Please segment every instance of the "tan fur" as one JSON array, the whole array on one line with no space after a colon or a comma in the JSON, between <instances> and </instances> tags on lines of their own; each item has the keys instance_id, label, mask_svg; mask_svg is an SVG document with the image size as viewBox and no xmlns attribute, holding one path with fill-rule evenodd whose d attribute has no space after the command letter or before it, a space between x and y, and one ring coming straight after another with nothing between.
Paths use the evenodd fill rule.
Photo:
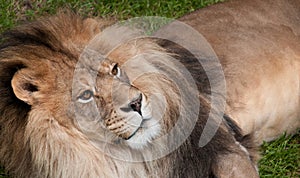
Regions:
<instances>
[{"instance_id":1,"label":"tan fur","mask_svg":"<svg viewBox=\"0 0 300 178\"><path fill-rule=\"evenodd\" d=\"M255 132L257 142L262 143L263 140L271 140L279 136L284 132L293 133L296 129L300 127L299 97L300 41L300 3L296 0L245 0L243 1L231 1L204 9L181 18L182 21L190 25L201 33L208 41L212 46L219 58L223 66L227 85L227 99L228 103L227 110L230 115L238 124L242 129L245 134Z\"/></svg>"}]
</instances>

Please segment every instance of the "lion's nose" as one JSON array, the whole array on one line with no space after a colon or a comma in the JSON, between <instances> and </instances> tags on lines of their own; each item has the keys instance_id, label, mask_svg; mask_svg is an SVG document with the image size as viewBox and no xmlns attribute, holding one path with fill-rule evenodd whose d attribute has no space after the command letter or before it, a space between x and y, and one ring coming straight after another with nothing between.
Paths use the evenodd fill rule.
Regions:
<instances>
[{"instance_id":1,"label":"lion's nose","mask_svg":"<svg viewBox=\"0 0 300 178\"><path fill-rule=\"evenodd\" d=\"M142 94L140 94L139 97L130 102L129 106L136 112L137 112L141 115L142 100Z\"/></svg>"}]
</instances>

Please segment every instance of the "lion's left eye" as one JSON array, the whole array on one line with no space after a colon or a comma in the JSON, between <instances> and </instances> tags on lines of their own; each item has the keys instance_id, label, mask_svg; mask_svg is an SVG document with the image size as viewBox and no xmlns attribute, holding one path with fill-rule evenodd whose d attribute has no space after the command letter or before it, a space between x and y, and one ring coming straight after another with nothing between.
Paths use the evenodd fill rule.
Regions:
<instances>
[{"instance_id":1,"label":"lion's left eye","mask_svg":"<svg viewBox=\"0 0 300 178\"><path fill-rule=\"evenodd\" d=\"M91 90L86 90L78 97L78 101L81 103L87 103L93 100L94 94Z\"/></svg>"}]
</instances>

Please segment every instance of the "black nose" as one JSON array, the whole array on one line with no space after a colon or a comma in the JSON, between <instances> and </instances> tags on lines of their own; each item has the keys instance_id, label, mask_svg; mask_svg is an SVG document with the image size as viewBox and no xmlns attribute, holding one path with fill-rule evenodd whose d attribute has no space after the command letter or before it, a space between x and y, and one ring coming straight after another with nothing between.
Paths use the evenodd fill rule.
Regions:
<instances>
[{"instance_id":1,"label":"black nose","mask_svg":"<svg viewBox=\"0 0 300 178\"><path fill-rule=\"evenodd\" d=\"M133 110L137 112L141 115L143 114L141 114L141 110L142 102L141 104L142 100L142 94L140 94L140 96L136 99L131 102L130 103L129 105L132 109Z\"/></svg>"}]
</instances>

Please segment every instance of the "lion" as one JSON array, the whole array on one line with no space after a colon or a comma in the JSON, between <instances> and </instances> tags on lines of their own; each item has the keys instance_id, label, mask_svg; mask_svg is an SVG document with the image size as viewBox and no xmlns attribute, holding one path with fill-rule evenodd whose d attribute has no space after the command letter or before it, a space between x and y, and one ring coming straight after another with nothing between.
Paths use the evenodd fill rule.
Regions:
<instances>
[{"instance_id":1,"label":"lion","mask_svg":"<svg viewBox=\"0 0 300 178\"><path fill-rule=\"evenodd\" d=\"M250 135L242 136L238 127L227 115L221 115L221 124L217 124L217 114L213 115L213 120L208 123L208 116L212 106L208 98L210 85L200 83L207 81L207 77L197 59L184 48L170 41L156 38L133 38L115 47L115 41L120 39L112 36L102 35L106 33L119 34L128 32L130 37L135 35L130 28L116 27L105 31L109 23L90 19L83 19L70 12L63 13L20 26L4 35L5 42L1 45L1 107L1 162L13 177L124 177L208 177L239 176L244 174L257 178L255 146ZM199 140L206 123L217 129L213 137L203 146L199 146ZM191 77L199 82L193 83L183 73L183 66L190 67ZM223 160L231 161L229 165Z\"/></svg>"},{"instance_id":2,"label":"lion","mask_svg":"<svg viewBox=\"0 0 300 178\"><path fill-rule=\"evenodd\" d=\"M180 19L202 33L215 50L222 64L227 82L226 114L217 112L223 107L213 105L211 97L214 93L207 73L194 54L183 46L166 39L147 37L139 37L138 33L130 28L116 26L110 27L113 22L99 19L84 19L71 12L63 12L51 17L47 17L19 26L3 35L4 40L0 48L0 126L0 151L1 163L13 177L162 177L259 177L256 166L257 156L257 143L261 139L274 137L282 131L287 129L286 125L275 125L283 127L260 139L260 134L272 127L278 119L282 119L283 109L274 114L269 106L274 102L288 107L284 101L291 96L283 95L263 109L258 103L265 101L263 83L269 84L279 91L275 76L270 80L271 75L279 66L280 61L266 56L266 60L256 64L265 70L261 72L261 85L258 85L259 78L249 75L258 66L248 66L252 59L261 55L267 55L269 50L276 56L277 49L287 49L286 58L295 61L299 55L296 25L289 25L288 20L282 28L291 30L285 32L277 28L266 28L270 35L283 36L280 45L268 48L259 40L249 44L242 40L248 35L245 31L240 31L240 38L229 38L234 34L228 21L234 17L222 15L225 19L218 19L215 15L223 9L229 14L232 7L245 18L253 18L261 23L263 7L250 11L254 15L248 17L244 9L260 4L267 5L263 2L243 1L233 1L210 7L190 14ZM280 12L295 13L292 17L297 18L297 1L289 1L293 6L278 0L272 9L280 9L277 16L284 19ZM272 123L265 125L257 121L265 122L267 118L263 118L265 113L269 114ZM260 34L250 26L238 29ZM235 43L247 52L234 51ZM286 78L291 71L287 67L282 76ZM215 71L219 66L212 62L210 70ZM292 117L288 122L296 125L299 121ZM216 131L212 135L206 134L205 128ZM256 46L261 43L261 48L251 50L250 44ZM208 22L202 21L196 22L198 17L208 18ZM206 141L204 145L198 145L202 137ZM242 59L248 61L246 71ZM215 75L217 84L223 82ZM253 83L262 88L253 89ZM256 91L251 98L249 90ZM172 25L161 28L167 31ZM263 76L268 68L270 75ZM218 26L218 21L228 25ZM221 48L225 40L227 48ZM211 29L219 30L223 33L217 33ZM238 26L240 21L232 21ZM286 112L295 111L288 108Z\"/></svg>"}]
</instances>

